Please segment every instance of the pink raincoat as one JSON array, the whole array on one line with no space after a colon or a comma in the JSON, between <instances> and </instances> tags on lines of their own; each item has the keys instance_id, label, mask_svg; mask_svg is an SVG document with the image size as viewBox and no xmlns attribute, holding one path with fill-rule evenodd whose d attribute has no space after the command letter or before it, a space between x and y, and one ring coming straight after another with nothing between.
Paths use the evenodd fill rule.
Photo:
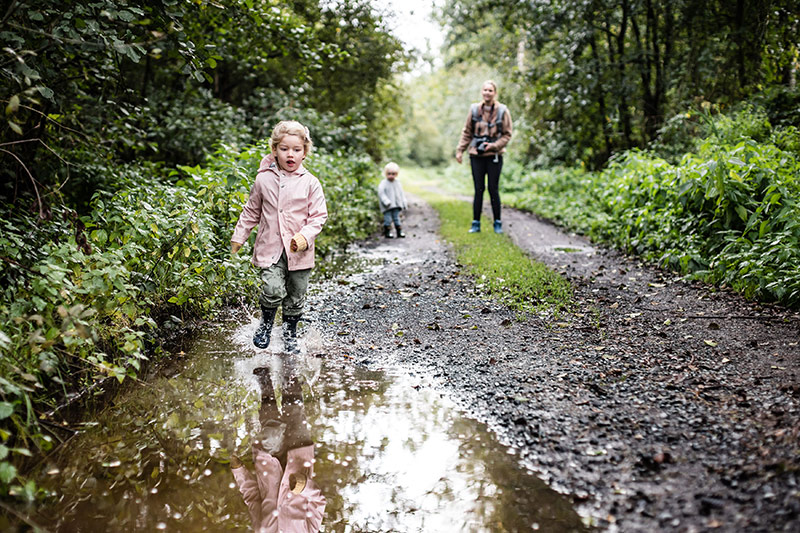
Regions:
<instances>
[{"instance_id":1,"label":"pink raincoat","mask_svg":"<svg viewBox=\"0 0 800 533\"><path fill-rule=\"evenodd\" d=\"M252 261L255 266L265 268L274 265L285 249L287 254L288 270L292 271L312 268L315 263L314 241L321 231L327 217L327 208L320 181L301 165L296 172L288 173L279 168L273 157L270 153L261 162L255 182L237 223L231 241L239 243L246 242L253 228L258 225ZM290 241L297 232L302 234L308 243L308 249L302 252L290 252Z\"/></svg>"},{"instance_id":2,"label":"pink raincoat","mask_svg":"<svg viewBox=\"0 0 800 533\"><path fill-rule=\"evenodd\" d=\"M233 469L232 472L249 511L254 532L259 533L317 533L322 523L326 503L326 499L313 479L314 444L288 451L286 471L283 473L279 460L263 450L254 448L253 453L255 468L255 476L243 466ZM307 479L306 485L298 495L289 489L289 476L298 473L304 474Z\"/></svg>"}]
</instances>

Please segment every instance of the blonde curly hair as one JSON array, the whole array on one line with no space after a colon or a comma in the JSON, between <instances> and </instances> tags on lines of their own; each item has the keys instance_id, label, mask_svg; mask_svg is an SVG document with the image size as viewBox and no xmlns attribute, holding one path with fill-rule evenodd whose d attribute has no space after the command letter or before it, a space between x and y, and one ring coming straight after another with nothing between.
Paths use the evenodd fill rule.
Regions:
<instances>
[{"instance_id":1,"label":"blonde curly hair","mask_svg":"<svg viewBox=\"0 0 800 533\"><path fill-rule=\"evenodd\" d=\"M275 127L272 132L270 142L270 147L273 153L275 153L278 145L285 136L290 135L294 135L303 139L304 150L304 154L307 155L312 151L313 145L308 128L296 121L280 121Z\"/></svg>"}]
</instances>

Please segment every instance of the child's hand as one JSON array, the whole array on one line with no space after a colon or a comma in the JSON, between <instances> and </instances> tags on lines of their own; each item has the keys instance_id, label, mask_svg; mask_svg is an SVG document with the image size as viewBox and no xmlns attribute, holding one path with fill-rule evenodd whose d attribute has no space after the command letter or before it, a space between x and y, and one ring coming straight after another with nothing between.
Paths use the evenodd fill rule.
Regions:
<instances>
[{"instance_id":1,"label":"child's hand","mask_svg":"<svg viewBox=\"0 0 800 533\"><path fill-rule=\"evenodd\" d=\"M235 255L242 247L242 243L231 241L231 253Z\"/></svg>"},{"instance_id":2,"label":"child's hand","mask_svg":"<svg viewBox=\"0 0 800 533\"><path fill-rule=\"evenodd\" d=\"M290 250L293 252L300 252L305 251L308 247L308 243L305 237L301 233L297 233L292 239L290 245Z\"/></svg>"}]
</instances>

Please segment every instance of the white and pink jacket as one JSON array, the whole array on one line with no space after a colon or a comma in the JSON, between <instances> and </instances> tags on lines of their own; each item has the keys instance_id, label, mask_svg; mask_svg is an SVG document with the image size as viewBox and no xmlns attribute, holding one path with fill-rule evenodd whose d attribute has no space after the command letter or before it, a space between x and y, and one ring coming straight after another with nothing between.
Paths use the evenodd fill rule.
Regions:
<instances>
[{"instance_id":1,"label":"white and pink jacket","mask_svg":"<svg viewBox=\"0 0 800 533\"><path fill-rule=\"evenodd\" d=\"M271 153L262 160L248 200L243 208L231 240L238 243L246 242L253 228L258 225L252 261L255 266L265 268L275 264L286 250L289 271L313 268L315 261L314 241L327 219L327 207L321 184L318 179L301 165L295 172L288 173L279 168ZM290 252L290 243L293 236L300 232L308 242L308 249L302 252Z\"/></svg>"},{"instance_id":2,"label":"white and pink jacket","mask_svg":"<svg viewBox=\"0 0 800 533\"><path fill-rule=\"evenodd\" d=\"M286 469L283 473L279 460L263 450L253 448L255 476L244 466L233 469L232 472L249 511L254 532L259 533L317 533L322 523L327 500L313 480L314 444L288 451ZM289 486L289 476L298 473L304 474L307 479L306 485L298 495L292 492Z\"/></svg>"}]
</instances>

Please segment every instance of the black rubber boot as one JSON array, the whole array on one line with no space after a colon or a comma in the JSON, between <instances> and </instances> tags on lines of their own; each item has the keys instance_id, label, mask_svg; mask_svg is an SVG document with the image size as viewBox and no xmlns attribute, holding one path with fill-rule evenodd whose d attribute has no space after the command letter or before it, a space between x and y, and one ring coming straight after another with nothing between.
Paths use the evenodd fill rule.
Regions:
<instances>
[{"instance_id":1,"label":"black rubber boot","mask_svg":"<svg viewBox=\"0 0 800 533\"><path fill-rule=\"evenodd\" d=\"M384 237L387 238L391 239L395 237L391 233L391 227L389 226L384 226Z\"/></svg>"},{"instance_id":2,"label":"black rubber boot","mask_svg":"<svg viewBox=\"0 0 800 533\"><path fill-rule=\"evenodd\" d=\"M397 234L397 237L401 238L405 238L407 236L406 235L403 231L401 226L399 225L395 225L396 230Z\"/></svg>"},{"instance_id":3,"label":"black rubber boot","mask_svg":"<svg viewBox=\"0 0 800 533\"><path fill-rule=\"evenodd\" d=\"M268 308L262 305L261 307L262 313L262 318L260 323L255 332L253 339L254 344L257 348L264 349L268 347L270 342L271 333L277 308Z\"/></svg>"},{"instance_id":4,"label":"black rubber boot","mask_svg":"<svg viewBox=\"0 0 800 533\"><path fill-rule=\"evenodd\" d=\"M293 315L289 316L284 316L283 335L285 349L286 353L295 354L299 353L297 341L297 327L298 323L301 319L301 315Z\"/></svg>"},{"instance_id":5,"label":"black rubber boot","mask_svg":"<svg viewBox=\"0 0 800 533\"><path fill-rule=\"evenodd\" d=\"M297 366L297 361L293 356L289 355L283 359L283 371L282 400L284 405L297 404L302 404L302 379Z\"/></svg>"},{"instance_id":6,"label":"black rubber boot","mask_svg":"<svg viewBox=\"0 0 800 533\"><path fill-rule=\"evenodd\" d=\"M262 400L274 400L274 389L270 374L270 368L266 367L258 367L253 370L253 374L255 375L260 387Z\"/></svg>"}]
</instances>

